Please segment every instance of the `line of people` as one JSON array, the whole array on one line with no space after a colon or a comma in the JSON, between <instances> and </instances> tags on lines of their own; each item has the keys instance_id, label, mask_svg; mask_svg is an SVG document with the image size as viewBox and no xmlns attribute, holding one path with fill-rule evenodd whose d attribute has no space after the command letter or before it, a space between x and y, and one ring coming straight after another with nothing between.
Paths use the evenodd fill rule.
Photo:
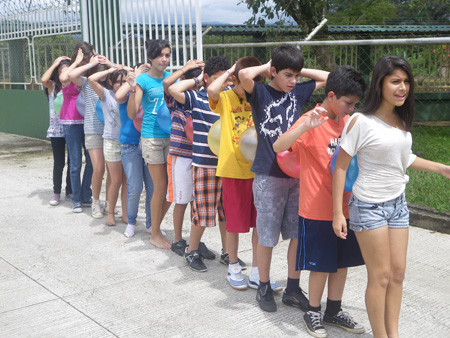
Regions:
<instances>
[{"instance_id":1,"label":"line of people","mask_svg":"<svg viewBox=\"0 0 450 338\"><path fill-rule=\"evenodd\" d=\"M71 58L59 57L41 78L50 104L50 127L48 131L54 155L54 196L49 204L57 205L60 199L64 161L64 142L67 142L69 174L66 183L66 197L73 199L73 212L81 212L83 206L91 206L92 218L103 218L103 212L99 197L106 161L106 225L115 225L117 198L122 185L122 221L126 223L125 237L134 237L140 194L146 185L146 225L151 235L150 243L158 248L171 250L184 258L191 269L198 272L208 271L204 260L214 260L216 255L201 241L205 228L214 227L218 216L222 247L220 262L228 266L226 277L231 287L236 290L257 289L256 299L261 309L270 313L278 309L272 293L283 291L282 303L304 311L303 320L307 330L313 337L327 337L325 325L334 325L353 333L362 333L366 330L341 308L348 267L366 264L368 275L366 302L370 322L375 337L398 337L398 322L406 260L409 215L404 195L407 168L436 172L450 178L450 167L419 158L411 153L411 128L414 110L414 80L409 64L401 58L389 56L383 58L375 65L368 97L361 109L350 117L357 103L365 97L366 85L360 73L350 66L341 66L330 72L303 68L304 59L299 49L287 44L274 49L270 62L263 64L255 57L242 57L232 67L224 56L214 56L205 61L192 60L173 73L165 72L171 57L171 45L165 40L148 40L146 44L148 62L131 68L113 64L103 56L95 54L93 46L84 42L77 45ZM285 289L270 278L273 247L277 245L280 235L289 242L287 254L288 274ZM299 179L284 174L277 162L277 154L287 150L298 153L300 160ZM239 234L252 231L252 267L247 281L242 272L248 266L238 257ZM241 135L252 125L257 129L256 157L250 163L239 150ZM359 171L352 193L344 191L345 175L351 159L357 155ZM174 240L170 242L160 227L171 203L176 203L173 210ZM325 86L325 100L301 116L301 109L315 91ZM220 150L215 154L208 139L209 130L220 119ZM164 104L169 108L172 122L170 131L162 128L158 121L158 112ZM192 205L189 244L182 236L183 219L188 204ZM309 269L309 300L300 286L300 272ZM62 93L64 99L59 119L53 107L53 100ZM330 172L330 160L340 143L334 174ZM96 104L99 99L104 117L104 126L96 116ZM321 313L321 298L328 281L326 309ZM86 159L84 175L80 178L83 147ZM84 105L76 101L82 92ZM141 109L143 116L141 125L137 124ZM298 82L300 77L307 77L310 81ZM190 122L193 134L190 138L188 130Z\"/></svg>"}]
</instances>

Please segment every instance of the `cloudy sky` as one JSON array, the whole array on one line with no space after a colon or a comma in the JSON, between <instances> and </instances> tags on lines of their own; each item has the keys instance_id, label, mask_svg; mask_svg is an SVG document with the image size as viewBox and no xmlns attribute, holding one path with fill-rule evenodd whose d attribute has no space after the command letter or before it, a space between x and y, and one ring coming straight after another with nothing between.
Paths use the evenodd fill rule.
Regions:
<instances>
[{"instance_id":1,"label":"cloudy sky","mask_svg":"<svg viewBox=\"0 0 450 338\"><path fill-rule=\"evenodd\" d=\"M242 24L251 17L251 11L247 8L245 4L238 5L238 0L201 0L202 6L202 22L220 22L226 24Z\"/></svg>"}]
</instances>

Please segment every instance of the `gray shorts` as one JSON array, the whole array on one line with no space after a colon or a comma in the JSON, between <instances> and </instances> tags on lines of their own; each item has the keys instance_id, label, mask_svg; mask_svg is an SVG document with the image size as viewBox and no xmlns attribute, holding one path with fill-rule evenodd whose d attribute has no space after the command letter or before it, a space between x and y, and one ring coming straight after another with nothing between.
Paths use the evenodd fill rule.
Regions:
<instances>
[{"instance_id":1,"label":"gray shorts","mask_svg":"<svg viewBox=\"0 0 450 338\"><path fill-rule=\"evenodd\" d=\"M268 247L274 247L278 243L280 234L281 233L283 240L288 239L298 239L298 214L299 192L299 180L296 178L282 178L259 174L255 174L253 185L254 202L257 212L257 229L260 245Z\"/></svg>"},{"instance_id":2,"label":"gray shorts","mask_svg":"<svg viewBox=\"0 0 450 338\"><path fill-rule=\"evenodd\" d=\"M141 138L140 143L140 147L142 151L142 156L146 164L163 164L167 162L168 155L169 151L169 138Z\"/></svg>"},{"instance_id":3,"label":"gray shorts","mask_svg":"<svg viewBox=\"0 0 450 338\"><path fill-rule=\"evenodd\" d=\"M99 135L94 134L90 135L91 134L86 134L85 137L85 145L87 150L92 149L103 149L103 138L101 134Z\"/></svg>"}]
</instances>

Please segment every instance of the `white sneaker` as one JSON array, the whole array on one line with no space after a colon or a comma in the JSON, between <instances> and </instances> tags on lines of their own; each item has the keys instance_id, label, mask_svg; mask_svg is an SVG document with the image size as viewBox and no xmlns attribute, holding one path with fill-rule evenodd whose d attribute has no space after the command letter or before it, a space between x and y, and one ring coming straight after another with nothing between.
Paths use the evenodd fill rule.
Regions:
<instances>
[{"instance_id":1,"label":"white sneaker","mask_svg":"<svg viewBox=\"0 0 450 338\"><path fill-rule=\"evenodd\" d=\"M95 199L93 199L91 207L91 211L92 217L96 219L100 219L103 218L103 214L102 209L100 205L100 201Z\"/></svg>"},{"instance_id":2,"label":"white sneaker","mask_svg":"<svg viewBox=\"0 0 450 338\"><path fill-rule=\"evenodd\" d=\"M259 277L259 273L257 274L250 274L248 282L248 286L253 289L258 289L260 280ZM275 294L276 293L279 292L283 290L283 287L279 284L275 282L270 279L270 282L271 288Z\"/></svg>"},{"instance_id":3,"label":"white sneaker","mask_svg":"<svg viewBox=\"0 0 450 338\"><path fill-rule=\"evenodd\" d=\"M241 272L242 270L241 266L238 264L233 264L233 266L229 265L228 270L227 279L230 285L233 289L240 290L244 290L248 288L247 283Z\"/></svg>"},{"instance_id":4,"label":"white sneaker","mask_svg":"<svg viewBox=\"0 0 450 338\"><path fill-rule=\"evenodd\" d=\"M51 206L56 206L60 204L60 194L54 194L53 199L52 197L52 201L51 199L49 203Z\"/></svg>"}]
</instances>

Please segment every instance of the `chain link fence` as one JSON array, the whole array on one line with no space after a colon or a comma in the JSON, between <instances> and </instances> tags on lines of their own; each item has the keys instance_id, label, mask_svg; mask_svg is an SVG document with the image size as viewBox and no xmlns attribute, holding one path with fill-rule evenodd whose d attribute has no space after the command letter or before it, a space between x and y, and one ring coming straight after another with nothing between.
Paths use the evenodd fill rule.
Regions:
<instances>
[{"instance_id":1,"label":"chain link fence","mask_svg":"<svg viewBox=\"0 0 450 338\"><path fill-rule=\"evenodd\" d=\"M399 56L407 60L411 65L415 79L415 97L416 107L413 134L424 134L429 136L446 135L450 138L450 74L449 70L450 58L450 43L403 43L385 43L379 42L374 44L372 40L369 44L339 44L307 45L299 46L305 58L305 67L318 69L331 70L340 65L350 65L361 71L367 83L369 83L372 70L376 62L385 55L392 55ZM257 44L250 41L248 43L212 44L204 44L204 53L205 59L217 55L224 55L232 64L241 57L250 55L257 57L263 64L269 60L273 49L281 43L265 43ZM311 103L302 108L305 112L310 109L317 103L323 101L324 91L322 89L313 95Z\"/></svg>"}]
</instances>

